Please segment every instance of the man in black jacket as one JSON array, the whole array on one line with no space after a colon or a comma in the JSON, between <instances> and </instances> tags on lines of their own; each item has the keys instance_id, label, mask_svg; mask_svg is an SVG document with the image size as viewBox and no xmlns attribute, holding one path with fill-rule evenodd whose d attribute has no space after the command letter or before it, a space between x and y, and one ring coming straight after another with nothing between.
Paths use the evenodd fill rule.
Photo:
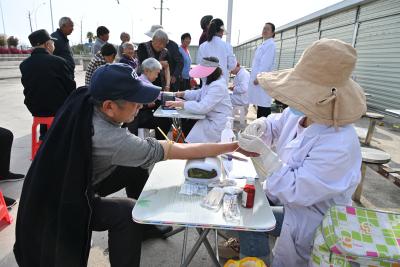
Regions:
<instances>
[{"instance_id":1,"label":"man in black jacket","mask_svg":"<svg viewBox=\"0 0 400 267\"><path fill-rule=\"evenodd\" d=\"M22 62L19 67L22 75L21 80L24 87L25 104L33 116L42 117L53 117L73 90L76 88L76 84L71 75L71 70L65 59L52 55L54 48L54 38L51 38L46 30L39 30L32 33L28 37L34 49L29 57Z\"/></svg>"},{"instance_id":2,"label":"man in black jacket","mask_svg":"<svg viewBox=\"0 0 400 267\"><path fill-rule=\"evenodd\" d=\"M69 65L71 69L71 74L73 78L74 76L75 62L74 62L72 50L71 50L67 36L71 34L72 33L74 29L74 25L70 17L62 17L59 21L59 27L56 31L51 34L51 37L55 38L54 42L55 48L53 55L59 56L65 59Z\"/></svg>"}]
</instances>

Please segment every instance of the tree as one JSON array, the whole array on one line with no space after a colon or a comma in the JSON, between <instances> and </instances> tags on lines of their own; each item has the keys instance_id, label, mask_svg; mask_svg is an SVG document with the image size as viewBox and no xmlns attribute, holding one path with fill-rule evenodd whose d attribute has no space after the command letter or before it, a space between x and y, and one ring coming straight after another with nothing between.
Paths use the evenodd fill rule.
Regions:
<instances>
[{"instance_id":1,"label":"tree","mask_svg":"<svg viewBox=\"0 0 400 267\"><path fill-rule=\"evenodd\" d=\"M0 34L0 47L2 47L6 46L7 42L7 36L3 34Z\"/></svg>"},{"instance_id":2,"label":"tree","mask_svg":"<svg viewBox=\"0 0 400 267\"><path fill-rule=\"evenodd\" d=\"M7 43L9 47L17 47L19 42L19 39L17 37L11 36L7 39Z\"/></svg>"},{"instance_id":3,"label":"tree","mask_svg":"<svg viewBox=\"0 0 400 267\"><path fill-rule=\"evenodd\" d=\"M89 43L92 43L94 38L94 34L92 32L88 32L86 36L88 40Z\"/></svg>"}]
</instances>

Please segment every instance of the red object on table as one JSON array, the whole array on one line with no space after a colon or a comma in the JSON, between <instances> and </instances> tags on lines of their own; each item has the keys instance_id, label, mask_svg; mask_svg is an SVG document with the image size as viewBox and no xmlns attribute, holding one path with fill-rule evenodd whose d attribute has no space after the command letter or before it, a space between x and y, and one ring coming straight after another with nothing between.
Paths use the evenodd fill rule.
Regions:
<instances>
[{"instance_id":1,"label":"red object on table","mask_svg":"<svg viewBox=\"0 0 400 267\"><path fill-rule=\"evenodd\" d=\"M40 125L47 125L47 129L49 129L54 119L54 117L33 117L32 132L32 141L31 156L31 160L33 160L42 142L41 140L38 140L37 135L37 126Z\"/></svg>"},{"instance_id":2,"label":"red object on table","mask_svg":"<svg viewBox=\"0 0 400 267\"><path fill-rule=\"evenodd\" d=\"M248 178L246 182L246 184L243 190L242 197L242 206L246 208L253 208L254 205L255 193L254 178Z\"/></svg>"},{"instance_id":3,"label":"red object on table","mask_svg":"<svg viewBox=\"0 0 400 267\"><path fill-rule=\"evenodd\" d=\"M12 218L9 214L7 208L7 206L4 199L1 190L0 192L0 222L4 220L7 224L11 224L12 220Z\"/></svg>"}]
</instances>

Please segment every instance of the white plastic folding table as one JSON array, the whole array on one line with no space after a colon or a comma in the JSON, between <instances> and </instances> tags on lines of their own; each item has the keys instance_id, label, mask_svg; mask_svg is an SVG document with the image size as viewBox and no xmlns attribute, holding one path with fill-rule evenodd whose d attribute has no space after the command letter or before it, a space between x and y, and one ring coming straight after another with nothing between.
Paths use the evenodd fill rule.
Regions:
<instances>
[{"instance_id":1,"label":"white plastic folding table","mask_svg":"<svg viewBox=\"0 0 400 267\"><path fill-rule=\"evenodd\" d=\"M203 242L215 266L220 266L218 259L217 244L215 254L207 238L207 235L211 229L223 229L243 231L256 231L265 232L273 230L275 227L276 221L260 183L256 182L256 192L254 206L252 209L247 209L240 206L240 222L229 222L224 219L222 208L217 211L213 211L200 206L203 197L199 196L189 196L180 194L180 189L185 180L184 173L185 160L170 160L157 163L154 167L144 188L132 212L132 216L134 221L145 224L168 225L181 226L185 227L182 255L181 266L187 266L190 262ZM186 256L187 228L196 228L200 236L191 250ZM233 164L242 164L239 168L249 168L249 173L255 173L250 160L245 163L233 159ZM243 185L245 179L241 179Z\"/></svg>"}]
</instances>

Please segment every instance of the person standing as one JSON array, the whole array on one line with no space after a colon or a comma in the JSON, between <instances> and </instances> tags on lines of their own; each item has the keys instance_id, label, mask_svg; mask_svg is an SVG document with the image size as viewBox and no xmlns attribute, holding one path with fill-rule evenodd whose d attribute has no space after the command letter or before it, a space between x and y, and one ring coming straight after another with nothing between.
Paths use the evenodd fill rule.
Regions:
<instances>
[{"instance_id":1,"label":"person standing","mask_svg":"<svg viewBox=\"0 0 400 267\"><path fill-rule=\"evenodd\" d=\"M190 54L188 48L191 42L191 37L189 33L184 33L181 37L181 45L179 48L179 52L181 53L183 60L182 79L181 78L180 90L184 90L189 89L191 88L190 83L190 79L189 72L191 67L191 63L192 63Z\"/></svg>"},{"instance_id":2,"label":"person standing","mask_svg":"<svg viewBox=\"0 0 400 267\"><path fill-rule=\"evenodd\" d=\"M62 17L59 21L59 27L56 31L51 34L51 37L55 38L54 43L55 49L53 53L53 55L59 56L65 59L69 65L71 69L72 78L73 76L74 78L75 61L74 63L73 55L67 36L71 34L72 33L74 29L74 25L70 17Z\"/></svg>"},{"instance_id":3,"label":"person standing","mask_svg":"<svg viewBox=\"0 0 400 267\"><path fill-rule=\"evenodd\" d=\"M199 46L206 41L207 41L207 35L208 27L210 23L213 18L213 16L211 15L205 15L207 16L203 16L200 22L200 25L202 29L203 30L201 35L199 39Z\"/></svg>"},{"instance_id":4,"label":"person standing","mask_svg":"<svg viewBox=\"0 0 400 267\"><path fill-rule=\"evenodd\" d=\"M123 52L123 44L130 41L130 35L126 32L122 32L120 35L121 44L118 48L118 57L121 58L122 58Z\"/></svg>"},{"instance_id":5,"label":"person standing","mask_svg":"<svg viewBox=\"0 0 400 267\"><path fill-rule=\"evenodd\" d=\"M95 43L92 48L92 54L95 55L98 53L103 45L106 44L109 39L109 30L104 26L99 26L96 31L97 36L96 39Z\"/></svg>"},{"instance_id":6,"label":"person standing","mask_svg":"<svg viewBox=\"0 0 400 267\"><path fill-rule=\"evenodd\" d=\"M275 43L274 39L275 33L275 25L269 22L264 25L262 33L262 37L264 41L257 49L253 59L249 85L248 87L249 103L257 106L257 118L263 117L267 117L271 113L271 109L272 99L265 90L263 90L259 84L257 79L257 75L262 72L268 72L272 71L274 67L275 55Z\"/></svg>"},{"instance_id":7,"label":"person standing","mask_svg":"<svg viewBox=\"0 0 400 267\"><path fill-rule=\"evenodd\" d=\"M231 45L222 40L223 35L225 30L223 21L217 18L212 20L208 28L207 37L207 41L200 45L197 55L197 62L201 62L203 58L208 57L214 57L218 58L220 67L222 70L224 79L228 84L229 72L234 68L235 68L237 63L235 55L233 53L233 49Z\"/></svg>"},{"instance_id":8,"label":"person standing","mask_svg":"<svg viewBox=\"0 0 400 267\"><path fill-rule=\"evenodd\" d=\"M30 34L28 38L33 48L31 55L21 63L19 67L22 75L21 80L24 90L23 92L25 97L24 103L33 116L40 117L54 117L58 110L71 93L76 88L76 84L71 75L70 68L66 60L58 56L53 56L54 46L54 38L50 37L49 33L45 30L41 29Z\"/></svg>"}]
</instances>

